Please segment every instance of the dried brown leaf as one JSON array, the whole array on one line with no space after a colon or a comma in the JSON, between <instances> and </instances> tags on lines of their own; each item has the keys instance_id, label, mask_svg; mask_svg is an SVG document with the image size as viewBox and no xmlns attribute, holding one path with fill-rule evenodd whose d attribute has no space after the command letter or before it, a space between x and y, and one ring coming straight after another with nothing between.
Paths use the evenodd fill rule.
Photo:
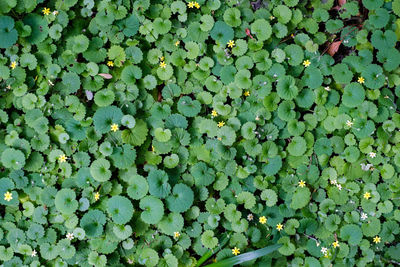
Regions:
<instances>
[{"instance_id":1,"label":"dried brown leaf","mask_svg":"<svg viewBox=\"0 0 400 267\"><path fill-rule=\"evenodd\" d=\"M103 73L99 73L98 75L106 79L112 79L113 76L111 74Z\"/></svg>"},{"instance_id":2,"label":"dried brown leaf","mask_svg":"<svg viewBox=\"0 0 400 267\"><path fill-rule=\"evenodd\" d=\"M339 50L340 44L341 46L342 41L338 41L331 43L331 44L327 52L329 52L327 53L331 56L335 55L335 53Z\"/></svg>"}]
</instances>

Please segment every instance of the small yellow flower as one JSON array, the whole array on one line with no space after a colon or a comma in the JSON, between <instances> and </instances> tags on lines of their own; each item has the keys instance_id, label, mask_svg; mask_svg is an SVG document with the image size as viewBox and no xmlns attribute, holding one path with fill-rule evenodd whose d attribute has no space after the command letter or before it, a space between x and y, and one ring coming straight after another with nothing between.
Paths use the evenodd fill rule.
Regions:
<instances>
[{"instance_id":1,"label":"small yellow flower","mask_svg":"<svg viewBox=\"0 0 400 267\"><path fill-rule=\"evenodd\" d=\"M8 202L12 200L12 192L11 194L8 190L4 195L4 200L8 201Z\"/></svg>"},{"instance_id":2,"label":"small yellow flower","mask_svg":"<svg viewBox=\"0 0 400 267\"><path fill-rule=\"evenodd\" d=\"M223 139L220 137L216 138L220 141Z\"/></svg>"},{"instance_id":3,"label":"small yellow flower","mask_svg":"<svg viewBox=\"0 0 400 267\"><path fill-rule=\"evenodd\" d=\"M155 149L153 145L152 146L152 152L155 152Z\"/></svg>"},{"instance_id":4,"label":"small yellow flower","mask_svg":"<svg viewBox=\"0 0 400 267\"><path fill-rule=\"evenodd\" d=\"M114 65L113 61L108 61L107 64L107 66L111 67L115 66Z\"/></svg>"},{"instance_id":5,"label":"small yellow flower","mask_svg":"<svg viewBox=\"0 0 400 267\"><path fill-rule=\"evenodd\" d=\"M187 4L188 8L193 8L195 4L194 2L190 2Z\"/></svg>"},{"instance_id":6,"label":"small yellow flower","mask_svg":"<svg viewBox=\"0 0 400 267\"><path fill-rule=\"evenodd\" d=\"M371 196L372 195L368 192L365 192L363 196L364 198L368 200Z\"/></svg>"},{"instance_id":7,"label":"small yellow flower","mask_svg":"<svg viewBox=\"0 0 400 267\"><path fill-rule=\"evenodd\" d=\"M194 6L198 9L200 8L200 6L198 2L194 2Z\"/></svg>"},{"instance_id":8,"label":"small yellow flower","mask_svg":"<svg viewBox=\"0 0 400 267\"><path fill-rule=\"evenodd\" d=\"M118 125L114 123L114 124L111 125L111 131L116 132L119 128L119 126Z\"/></svg>"},{"instance_id":9,"label":"small yellow flower","mask_svg":"<svg viewBox=\"0 0 400 267\"><path fill-rule=\"evenodd\" d=\"M42 12L43 12L44 15L48 15L52 12L50 12L50 8L43 8Z\"/></svg>"},{"instance_id":10,"label":"small yellow flower","mask_svg":"<svg viewBox=\"0 0 400 267\"><path fill-rule=\"evenodd\" d=\"M362 84L366 81L365 80L364 78L360 76L359 78L358 76L358 83Z\"/></svg>"},{"instance_id":11,"label":"small yellow flower","mask_svg":"<svg viewBox=\"0 0 400 267\"><path fill-rule=\"evenodd\" d=\"M218 114L216 110L212 110L211 115L213 116L211 117L216 117Z\"/></svg>"},{"instance_id":12,"label":"small yellow flower","mask_svg":"<svg viewBox=\"0 0 400 267\"><path fill-rule=\"evenodd\" d=\"M281 231L283 229L283 225L280 223L276 225L276 229L279 231Z\"/></svg>"},{"instance_id":13,"label":"small yellow flower","mask_svg":"<svg viewBox=\"0 0 400 267\"><path fill-rule=\"evenodd\" d=\"M218 122L217 126L220 128L224 126L225 124L225 122L221 121L219 122Z\"/></svg>"},{"instance_id":14,"label":"small yellow flower","mask_svg":"<svg viewBox=\"0 0 400 267\"><path fill-rule=\"evenodd\" d=\"M335 248L340 247L339 243L340 242L336 241L332 243L333 247Z\"/></svg>"},{"instance_id":15,"label":"small yellow flower","mask_svg":"<svg viewBox=\"0 0 400 267\"><path fill-rule=\"evenodd\" d=\"M179 40L175 42L175 46L177 46L181 43L180 42Z\"/></svg>"},{"instance_id":16,"label":"small yellow flower","mask_svg":"<svg viewBox=\"0 0 400 267\"><path fill-rule=\"evenodd\" d=\"M239 254L240 254L240 249L236 247L235 246L233 250L232 248L232 254L236 255L235 256Z\"/></svg>"},{"instance_id":17,"label":"small yellow flower","mask_svg":"<svg viewBox=\"0 0 400 267\"><path fill-rule=\"evenodd\" d=\"M245 91L244 94L244 96L248 97L249 95L250 97L250 92L249 91Z\"/></svg>"},{"instance_id":18,"label":"small yellow flower","mask_svg":"<svg viewBox=\"0 0 400 267\"><path fill-rule=\"evenodd\" d=\"M379 236L375 236L373 239L373 241L376 245L377 244L381 242L381 238Z\"/></svg>"},{"instance_id":19,"label":"small yellow flower","mask_svg":"<svg viewBox=\"0 0 400 267\"><path fill-rule=\"evenodd\" d=\"M233 48L235 45L235 41L233 40L229 40L228 44L227 42L228 47Z\"/></svg>"},{"instance_id":20,"label":"small yellow flower","mask_svg":"<svg viewBox=\"0 0 400 267\"><path fill-rule=\"evenodd\" d=\"M271 20L275 19L275 17L271 15L270 17L270 21Z\"/></svg>"},{"instance_id":21,"label":"small yellow flower","mask_svg":"<svg viewBox=\"0 0 400 267\"><path fill-rule=\"evenodd\" d=\"M267 218L264 216L263 216L259 218L259 222L262 224L265 224L267 222Z\"/></svg>"},{"instance_id":22,"label":"small yellow flower","mask_svg":"<svg viewBox=\"0 0 400 267\"><path fill-rule=\"evenodd\" d=\"M301 180L298 182L298 186L302 188L305 187L306 184L305 181Z\"/></svg>"},{"instance_id":23,"label":"small yellow flower","mask_svg":"<svg viewBox=\"0 0 400 267\"><path fill-rule=\"evenodd\" d=\"M162 68L166 68L166 64L163 60L160 64L161 69Z\"/></svg>"},{"instance_id":24,"label":"small yellow flower","mask_svg":"<svg viewBox=\"0 0 400 267\"><path fill-rule=\"evenodd\" d=\"M303 63L304 66L307 67L311 65L311 62L307 59L308 60L304 60Z\"/></svg>"},{"instance_id":25,"label":"small yellow flower","mask_svg":"<svg viewBox=\"0 0 400 267\"><path fill-rule=\"evenodd\" d=\"M165 59L164 55L163 57L162 55L160 58L160 61L164 61Z\"/></svg>"},{"instance_id":26,"label":"small yellow flower","mask_svg":"<svg viewBox=\"0 0 400 267\"><path fill-rule=\"evenodd\" d=\"M174 236L175 238L179 238L180 237L180 233L178 232L174 232Z\"/></svg>"},{"instance_id":27,"label":"small yellow flower","mask_svg":"<svg viewBox=\"0 0 400 267\"><path fill-rule=\"evenodd\" d=\"M63 155L60 155L58 159L60 163L66 162L67 158L65 154L61 154Z\"/></svg>"},{"instance_id":28,"label":"small yellow flower","mask_svg":"<svg viewBox=\"0 0 400 267\"><path fill-rule=\"evenodd\" d=\"M99 192L96 192L94 195L94 197L95 201L99 200L100 196Z\"/></svg>"},{"instance_id":29,"label":"small yellow flower","mask_svg":"<svg viewBox=\"0 0 400 267\"><path fill-rule=\"evenodd\" d=\"M10 65L11 69L15 69L17 65L17 64L14 60L13 63L12 61Z\"/></svg>"}]
</instances>

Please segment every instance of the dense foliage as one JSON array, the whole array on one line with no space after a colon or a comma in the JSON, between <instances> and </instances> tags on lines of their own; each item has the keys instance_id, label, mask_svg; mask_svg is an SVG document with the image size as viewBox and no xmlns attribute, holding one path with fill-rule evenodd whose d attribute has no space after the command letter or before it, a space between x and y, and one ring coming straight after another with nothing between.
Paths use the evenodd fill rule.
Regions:
<instances>
[{"instance_id":1,"label":"dense foliage","mask_svg":"<svg viewBox=\"0 0 400 267\"><path fill-rule=\"evenodd\" d=\"M272 254L243 264L257 266L387 266L400 264L400 114L398 110L400 91L400 0L308 0L257 0L201 0L186 2L179 0L0 0L0 260L1 266L125 266L129 265L160 266L195 266L202 255L219 246L223 235L228 235L227 243L211 258L216 261L274 244L283 245Z\"/></svg>"}]
</instances>

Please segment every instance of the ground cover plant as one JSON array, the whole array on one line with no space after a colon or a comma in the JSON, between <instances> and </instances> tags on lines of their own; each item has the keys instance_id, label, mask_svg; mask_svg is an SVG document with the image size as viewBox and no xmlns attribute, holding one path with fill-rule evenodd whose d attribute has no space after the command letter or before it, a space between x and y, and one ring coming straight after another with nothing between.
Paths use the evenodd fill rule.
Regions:
<instances>
[{"instance_id":1,"label":"ground cover plant","mask_svg":"<svg viewBox=\"0 0 400 267\"><path fill-rule=\"evenodd\" d=\"M0 0L0 266L196 266L223 263L228 266L238 263L247 266L400 266L400 152L400 115L398 109L400 90L400 0L337 0L256 0L201 0L186 2L178 0Z\"/></svg>"}]
</instances>

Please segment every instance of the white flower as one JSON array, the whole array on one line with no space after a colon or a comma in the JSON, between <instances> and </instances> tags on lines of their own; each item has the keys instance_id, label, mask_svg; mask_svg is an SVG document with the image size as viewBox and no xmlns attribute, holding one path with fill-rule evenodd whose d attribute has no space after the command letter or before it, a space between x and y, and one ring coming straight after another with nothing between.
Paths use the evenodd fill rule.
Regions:
<instances>
[{"instance_id":1,"label":"white flower","mask_svg":"<svg viewBox=\"0 0 400 267\"><path fill-rule=\"evenodd\" d=\"M252 221L254 217L253 214L248 214L247 219L248 221Z\"/></svg>"},{"instance_id":2,"label":"white flower","mask_svg":"<svg viewBox=\"0 0 400 267\"><path fill-rule=\"evenodd\" d=\"M259 120L259 116L255 116L257 117L254 119L258 121Z\"/></svg>"},{"instance_id":3,"label":"white flower","mask_svg":"<svg viewBox=\"0 0 400 267\"><path fill-rule=\"evenodd\" d=\"M72 233L67 233L66 237L69 241L70 240L74 239L74 234Z\"/></svg>"},{"instance_id":4,"label":"white flower","mask_svg":"<svg viewBox=\"0 0 400 267\"><path fill-rule=\"evenodd\" d=\"M321 249L321 253L326 254L327 252L327 248L326 247L322 247Z\"/></svg>"},{"instance_id":5,"label":"white flower","mask_svg":"<svg viewBox=\"0 0 400 267\"><path fill-rule=\"evenodd\" d=\"M346 124L348 127L352 127L352 126L354 123L352 121L348 120L347 119Z\"/></svg>"},{"instance_id":6,"label":"white flower","mask_svg":"<svg viewBox=\"0 0 400 267\"><path fill-rule=\"evenodd\" d=\"M336 179L332 180L329 182L334 185L338 184L337 183Z\"/></svg>"},{"instance_id":7,"label":"white flower","mask_svg":"<svg viewBox=\"0 0 400 267\"><path fill-rule=\"evenodd\" d=\"M361 164L361 169L364 171L369 171L372 166L373 168L373 164L367 164L361 163L360 166Z\"/></svg>"},{"instance_id":8,"label":"white flower","mask_svg":"<svg viewBox=\"0 0 400 267\"><path fill-rule=\"evenodd\" d=\"M370 152L369 155L371 158L375 158L376 157L376 153L374 152Z\"/></svg>"},{"instance_id":9,"label":"white flower","mask_svg":"<svg viewBox=\"0 0 400 267\"><path fill-rule=\"evenodd\" d=\"M343 189L341 188L343 187L339 184L336 185L339 190Z\"/></svg>"},{"instance_id":10,"label":"white flower","mask_svg":"<svg viewBox=\"0 0 400 267\"><path fill-rule=\"evenodd\" d=\"M362 220L366 220L368 218L367 214L362 212L361 214L361 218Z\"/></svg>"},{"instance_id":11,"label":"white flower","mask_svg":"<svg viewBox=\"0 0 400 267\"><path fill-rule=\"evenodd\" d=\"M31 254L31 257L33 257L37 256L37 254L36 250L33 250Z\"/></svg>"},{"instance_id":12,"label":"white flower","mask_svg":"<svg viewBox=\"0 0 400 267\"><path fill-rule=\"evenodd\" d=\"M327 91L330 91L331 90L329 86L327 86L323 88Z\"/></svg>"}]
</instances>

